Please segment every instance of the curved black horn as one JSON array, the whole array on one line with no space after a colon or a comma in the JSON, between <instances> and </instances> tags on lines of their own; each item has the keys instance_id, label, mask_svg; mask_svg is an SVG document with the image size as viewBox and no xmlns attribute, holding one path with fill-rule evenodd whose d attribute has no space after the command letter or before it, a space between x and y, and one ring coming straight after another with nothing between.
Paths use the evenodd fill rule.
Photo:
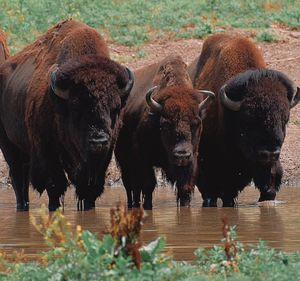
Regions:
<instances>
[{"instance_id":1,"label":"curved black horn","mask_svg":"<svg viewBox=\"0 0 300 281\"><path fill-rule=\"evenodd\" d=\"M148 91L146 95L146 101L152 112L159 112L157 113L161 112L162 108L162 106L152 98L152 96L154 92L157 87L158 86L155 86L148 90Z\"/></svg>"},{"instance_id":2,"label":"curved black horn","mask_svg":"<svg viewBox=\"0 0 300 281\"><path fill-rule=\"evenodd\" d=\"M56 65L54 65L51 70L50 79L50 85L55 95L56 95L62 99L67 100L69 97L69 91L67 90L63 90L58 88L56 84L57 77L56 77L59 70L58 66Z\"/></svg>"},{"instance_id":3,"label":"curved black horn","mask_svg":"<svg viewBox=\"0 0 300 281\"><path fill-rule=\"evenodd\" d=\"M220 98L223 105L228 109L234 111L239 111L241 107L242 102L240 101L234 101L229 98L228 97L226 94L225 89L227 85L225 84L220 90Z\"/></svg>"},{"instance_id":4,"label":"curved black horn","mask_svg":"<svg viewBox=\"0 0 300 281\"><path fill-rule=\"evenodd\" d=\"M132 72L129 68L125 67L128 74L129 79L125 87L125 88L122 89L121 97L127 96L130 92L134 84L134 75L133 70Z\"/></svg>"},{"instance_id":5,"label":"curved black horn","mask_svg":"<svg viewBox=\"0 0 300 281\"><path fill-rule=\"evenodd\" d=\"M215 94L211 91L205 90L199 90L198 92L202 94L206 94L208 95L199 105L199 112L205 108L210 104L211 100L215 98Z\"/></svg>"},{"instance_id":6,"label":"curved black horn","mask_svg":"<svg viewBox=\"0 0 300 281\"><path fill-rule=\"evenodd\" d=\"M290 108L292 108L296 105L297 105L300 99L300 89L298 86L294 92L293 97L290 103Z\"/></svg>"}]
</instances>

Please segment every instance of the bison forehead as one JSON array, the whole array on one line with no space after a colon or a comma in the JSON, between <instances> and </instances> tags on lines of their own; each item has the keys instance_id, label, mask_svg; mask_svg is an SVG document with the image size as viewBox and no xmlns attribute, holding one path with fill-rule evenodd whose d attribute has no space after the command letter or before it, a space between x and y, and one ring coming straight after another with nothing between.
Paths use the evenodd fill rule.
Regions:
<instances>
[{"instance_id":1,"label":"bison forehead","mask_svg":"<svg viewBox=\"0 0 300 281\"><path fill-rule=\"evenodd\" d=\"M273 127L282 122L287 122L289 115L289 105L288 101L282 100L281 102L273 97L267 96L260 96L258 97L254 97L245 99L242 109L241 113L243 117L243 120L249 123L259 124L265 126L269 127Z\"/></svg>"},{"instance_id":2,"label":"bison forehead","mask_svg":"<svg viewBox=\"0 0 300 281\"><path fill-rule=\"evenodd\" d=\"M186 112L184 113L192 112L197 109L201 98L200 97L197 90L192 89L178 86L171 86L173 87L168 87L161 90L155 95L155 97L159 103L163 105L163 111L172 113L178 112Z\"/></svg>"},{"instance_id":3,"label":"bison forehead","mask_svg":"<svg viewBox=\"0 0 300 281\"><path fill-rule=\"evenodd\" d=\"M102 57L95 55L87 55L79 58L75 60L72 60L65 64L60 67L61 72L66 76L75 84L83 84L87 89L91 91L100 90L104 91L109 87L116 84L119 88L123 88L127 84L128 80L128 76L126 71L124 67L113 61L108 58Z\"/></svg>"}]
</instances>

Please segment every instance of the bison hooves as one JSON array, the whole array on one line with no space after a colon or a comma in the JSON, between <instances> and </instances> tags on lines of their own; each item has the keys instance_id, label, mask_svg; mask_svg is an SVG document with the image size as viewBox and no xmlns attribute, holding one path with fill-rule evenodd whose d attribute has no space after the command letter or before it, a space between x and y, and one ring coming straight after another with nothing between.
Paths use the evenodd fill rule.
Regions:
<instances>
[{"instance_id":1,"label":"bison hooves","mask_svg":"<svg viewBox=\"0 0 300 281\"><path fill-rule=\"evenodd\" d=\"M143 206L144 210L152 210L152 202L144 202Z\"/></svg>"},{"instance_id":2,"label":"bison hooves","mask_svg":"<svg viewBox=\"0 0 300 281\"><path fill-rule=\"evenodd\" d=\"M276 196L276 191L274 189L270 188L268 190L262 191L261 192L259 200L259 202L266 201L268 201L275 200Z\"/></svg>"},{"instance_id":3,"label":"bison hooves","mask_svg":"<svg viewBox=\"0 0 300 281\"><path fill-rule=\"evenodd\" d=\"M86 211L90 210L95 209L95 201L90 201L85 199L83 200L78 200L77 205L77 210L80 211Z\"/></svg>"},{"instance_id":4,"label":"bison hooves","mask_svg":"<svg viewBox=\"0 0 300 281\"><path fill-rule=\"evenodd\" d=\"M190 207L190 201L192 200L188 199L186 200L179 200L179 206L182 207Z\"/></svg>"},{"instance_id":5,"label":"bison hooves","mask_svg":"<svg viewBox=\"0 0 300 281\"><path fill-rule=\"evenodd\" d=\"M25 211L29 211L29 202L26 202L22 203L18 203L17 205L17 209L18 213L20 210L20 212Z\"/></svg>"},{"instance_id":6,"label":"bison hooves","mask_svg":"<svg viewBox=\"0 0 300 281\"><path fill-rule=\"evenodd\" d=\"M213 198L207 198L203 200L202 207L217 207L217 199Z\"/></svg>"},{"instance_id":7,"label":"bison hooves","mask_svg":"<svg viewBox=\"0 0 300 281\"><path fill-rule=\"evenodd\" d=\"M223 207L235 207L235 203L234 199L222 199L223 205Z\"/></svg>"},{"instance_id":8,"label":"bison hooves","mask_svg":"<svg viewBox=\"0 0 300 281\"><path fill-rule=\"evenodd\" d=\"M48 206L49 212L53 212L57 210L60 206L60 204L49 204Z\"/></svg>"}]
</instances>

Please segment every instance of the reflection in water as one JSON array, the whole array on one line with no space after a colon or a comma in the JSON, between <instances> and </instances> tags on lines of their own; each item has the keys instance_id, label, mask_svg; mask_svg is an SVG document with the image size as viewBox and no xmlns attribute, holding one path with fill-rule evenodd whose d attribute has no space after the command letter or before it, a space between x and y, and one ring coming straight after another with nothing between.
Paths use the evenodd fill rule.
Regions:
<instances>
[{"instance_id":1,"label":"reflection in water","mask_svg":"<svg viewBox=\"0 0 300 281\"><path fill-rule=\"evenodd\" d=\"M167 251L174 254L175 259L186 260L191 260L195 249L199 247L210 247L215 244L219 244L222 237L222 229L221 217L227 216L231 225L237 225L239 241L246 243L253 243L261 239L268 241L268 245L288 251L300 250L300 213L297 198L300 198L300 189L294 188L283 188L278 196L278 200L285 201L286 203L268 207L260 207L255 204L259 193L253 188L247 188L241 195L238 208L201 208L201 198L198 192L196 191L190 208L177 208L174 194L168 187L158 188L155 194L153 211L147 211L142 236L143 242L148 242L160 235L165 236L167 240ZM47 203L46 194L41 197L34 193L31 194L31 212L20 213L15 211L15 201L12 189L2 189L0 200L0 217L2 224L0 231L0 247L7 252L11 252L15 250L24 249L26 254L35 254L47 248L43 239L30 223L30 215L36 215L41 203ZM124 188L107 188L103 196L98 200L96 210L85 212L77 212L73 189L67 192L65 203L65 215L74 227L78 224L82 225L83 229L87 229L97 234L101 237L109 224L109 209L115 206L117 202L126 202Z\"/></svg>"}]
</instances>

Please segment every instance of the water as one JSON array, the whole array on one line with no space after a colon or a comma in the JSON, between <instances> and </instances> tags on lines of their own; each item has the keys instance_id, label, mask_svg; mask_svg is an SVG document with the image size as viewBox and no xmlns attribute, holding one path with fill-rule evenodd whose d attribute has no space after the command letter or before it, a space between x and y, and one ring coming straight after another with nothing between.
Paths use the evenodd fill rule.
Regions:
<instances>
[{"instance_id":1,"label":"water","mask_svg":"<svg viewBox=\"0 0 300 281\"><path fill-rule=\"evenodd\" d=\"M238 235L238 240L245 243L254 243L262 239L268 242L270 246L287 251L300 250L300 210L299 206L300 188L283 188L278 195L276 204L257 206L256 201L259 195L253 187L247 187L239 198L238 208L201 208L201 196L196 189L190 208L177 208L174 192L169 187L161 187L155 190L153 211L147 212L142 234L142 238L145 243L155 239L160 235L165 236L167 243L166 251L172 253L177 260L192 260L194 250L199 247L210 247L215 244L219 244L222 237L222 217L227 215L230 225L237 225ZM41 236L30 223L30 216L36 216L41 203L47 203L46 195L41 196L31 191L31 212L16 212L13 189L1 188L0 205L0 248L8 253L23 249L26 254L33 257L39 252L48 249ZM96 210L85 212L77 212L74 190L70 189L67 193L64 213L68 221L75 226L79 224L86 229L98 234L99 238L103 235L104 230L109 224L109 208L116 206L116 202L126 202L124 187L108 187L101 198L97 202Z\"/></svg>"}]
</instances>

